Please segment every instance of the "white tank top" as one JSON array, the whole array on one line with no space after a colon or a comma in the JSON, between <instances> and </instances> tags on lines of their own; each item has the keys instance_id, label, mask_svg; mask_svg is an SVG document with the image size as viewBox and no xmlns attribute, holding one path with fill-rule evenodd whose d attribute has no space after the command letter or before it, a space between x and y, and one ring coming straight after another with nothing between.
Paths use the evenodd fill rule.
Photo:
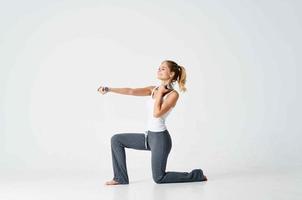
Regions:
<instances>
[{"instance_id":1,"label":"white tank top","mask_svg":"<svg viewBox=\"0 0 302 200\"><path fill-rule=\"evenodd\" d=\"M155 98L153 100L153 94L155 89L159 87L157 86L158 87L154 87L152 91L151 96L147 101L147 111L148 117L147 126L147 130L154 131L154 132L159 131L163 131L167 129L165 122L165 121L167 117L170 113L174 107L174 106L169 109L165 114L160 117L157 118L153 116L153 112L154 108ZM164 95L163 100L170 94L173 90L168 93Z\"/></svg>"}]
</instances>

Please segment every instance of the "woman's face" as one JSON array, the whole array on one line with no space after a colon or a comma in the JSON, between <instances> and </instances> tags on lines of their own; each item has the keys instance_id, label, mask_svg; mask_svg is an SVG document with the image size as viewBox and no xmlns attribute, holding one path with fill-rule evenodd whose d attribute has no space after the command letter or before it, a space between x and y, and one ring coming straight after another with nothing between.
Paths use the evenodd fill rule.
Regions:
<instances>
[{"instance_id":1,"label":"woman's face","mask_svg":"<svg viewBox=\"0 0 302 200\"><path fill-rule=\"evenodd\" d=\"M172 80L172 77L169 77L172 75L170 71L170 70L166 64L167 63L163 63L158 67L157 74L157 78L161 80L169 80L171 78Z\"/></svg>"}]
</instances>

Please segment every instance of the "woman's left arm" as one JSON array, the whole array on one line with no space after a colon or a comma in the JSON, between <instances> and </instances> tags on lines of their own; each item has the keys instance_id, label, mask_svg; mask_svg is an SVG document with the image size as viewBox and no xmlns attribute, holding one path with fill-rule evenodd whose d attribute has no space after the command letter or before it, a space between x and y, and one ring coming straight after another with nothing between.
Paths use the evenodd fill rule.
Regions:
<instances>
[{"instance_id":1,"label":"woman's left arm","mask_svg":"<svg viewBox=\"0 0 302 200\"><path fill-rule=\"evenodd\" d=\"M176 92L174 91L170 94L169 94L167 98L162 103L163 97L163 93L160 93L156 95L154 106L153 116L157 118L165 114L171 107L175 106L179 96L180 95Z\"/></svg>"}]
</instances>

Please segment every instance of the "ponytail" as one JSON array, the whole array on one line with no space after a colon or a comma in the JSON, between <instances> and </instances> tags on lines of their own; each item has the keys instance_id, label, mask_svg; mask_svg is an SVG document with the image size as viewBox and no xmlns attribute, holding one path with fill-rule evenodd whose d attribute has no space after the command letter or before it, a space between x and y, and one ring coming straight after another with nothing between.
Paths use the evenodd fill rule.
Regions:
<instances>
[{"instance_id":1,"label":"ponytail","mask_svg":"<svg viewBox=\"0 0 302 200\"><path fill-rule=\"evenodd\" d=\"M179 68L179 72L177 80L180 91L185 92L187 91L187 88L185 87L186 81L186 71L184 67L179 65L178 64Z\"/></svg>"}]
</instances>

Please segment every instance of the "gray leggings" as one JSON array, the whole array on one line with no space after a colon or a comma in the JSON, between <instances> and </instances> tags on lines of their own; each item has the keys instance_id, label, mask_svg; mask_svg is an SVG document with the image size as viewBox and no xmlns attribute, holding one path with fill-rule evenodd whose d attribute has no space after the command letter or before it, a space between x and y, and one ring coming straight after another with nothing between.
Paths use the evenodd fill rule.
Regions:
<instances>
[{"instance_id":1,"label":"gray leggings","mask_svg":"<svg viewBox=\"0 0 302 200\"><path fill-rule=\"evenodd\" d=\"M156 132L152 131L147 131L144 133L118 133L114 134L111 138L111 148L113 169L114 175L113 180L117 181L121 184L129 184L129 180L127 171L126 160L125 147L134 149L141 150L151 151L151 159L152 173L153 179L155 183L166 183L189 182L194 182L206 180L201 169L194 169L190 172L180 172L170 171L166 172L166 165L168 156L172 147L172 143L170 135L167 129L163 131Z\"/></svg>"}]
</instances>

